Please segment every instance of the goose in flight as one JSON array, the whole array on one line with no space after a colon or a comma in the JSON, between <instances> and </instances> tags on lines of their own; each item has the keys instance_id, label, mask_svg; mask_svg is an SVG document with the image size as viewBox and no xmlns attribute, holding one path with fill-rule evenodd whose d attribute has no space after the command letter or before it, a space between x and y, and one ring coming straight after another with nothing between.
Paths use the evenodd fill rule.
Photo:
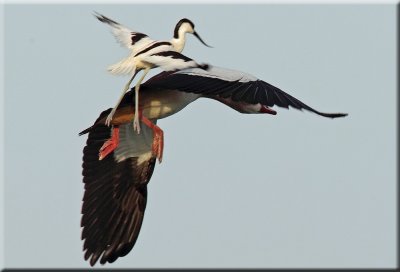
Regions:
<instances>
[{"instance_id":1,"label":"goose in flight","mask_svg":"<svg viewBox=\"0 0 400 272\"><path fill-rule=\"evenodd\" d=\"M202 97L216 100L242 113L253 114L277 114L273 106L306 110L321 116L331 118L345 117L346 113L325 113L318 111L276 87L251 75L241 72L214 66L207 71L198 68L194 68L171 72L163 72L142 83L141 87L143 91L139 105L142 110L139 117L142 121L153 125L144 126L141 135L134 132L131 122L135 115L135 109L131 102L135 95L134 91L127 92L115 112L115 116L111 121L111 128L104 123L112 109L103 111L93 125L79 134L88 134L86 145L83 150L83 161L82 168L84 191L81 222L84 257L93 266L98 260L102 264L114 262L118 258L126 255L131 251L137 240L143 220L147 199L147 186L151 178L157 159L161 162L163 149L163 132L156 124L158 119L162 119L178 112L189 104Z\"/></svg>"}]
</instances>

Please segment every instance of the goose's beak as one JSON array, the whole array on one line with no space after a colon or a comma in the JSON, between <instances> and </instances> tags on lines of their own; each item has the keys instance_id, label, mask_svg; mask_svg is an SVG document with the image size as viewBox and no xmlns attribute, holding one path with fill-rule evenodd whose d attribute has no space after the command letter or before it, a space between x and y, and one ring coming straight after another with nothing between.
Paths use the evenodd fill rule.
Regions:
<instances>
[{"instance_id":1,"label":"goose's beak","mask_svg":"<svg viewBox=\"0 0 400 272\"><path fill-rule=\"evenodd\" d=\"M198 34L197 32L193 32L193 35L200 40L200 42L204 44L206 46L212 48L212 46L207 45L201 38Z\"/></svg>"}]
</instances>

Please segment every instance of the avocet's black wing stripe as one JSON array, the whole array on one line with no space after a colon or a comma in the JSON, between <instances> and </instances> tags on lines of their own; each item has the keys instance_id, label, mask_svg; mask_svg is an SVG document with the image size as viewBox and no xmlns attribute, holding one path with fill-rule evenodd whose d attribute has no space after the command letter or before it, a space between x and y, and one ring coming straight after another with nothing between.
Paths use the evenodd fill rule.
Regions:
<instances>
[{"instance_id":1,"label":"avocet's black wing stripe","mask_svg":"<svg viewBox=\"0 0 400 272\"><path fill-rule=\"evenodd\" d=\"M167 46L171 48L172 48L172 44L170 42L166 42L165 41L161 42L156 42L151 44L147 47L143 49L134 55L134 57L136 57L150 51L151 50L156 49L158 47Z\"/></svg>"},{"instance_id":2,"label":"avocet's black wing stripe","mask_svg":"<svg viewBox=\"0 0 400 272\"><path fill-rule=\"evenodd\" d=\"M197 93L209 97L231 98L235 102L243 102L251 104L260 104L271 107L275 105L280 107L289 108L289 106L300 110L304 109L325 117L333 118L346 116L348 114L340 113L325 113L317 111L294 97L286 93L280 89L264 81L258 79L251 75L238 71L211 66L209 70L195 68L182 70L172 73L167 74L156 81L150 81L147 85L150 87L157 87L170 89L174 89L185 92Z\"/></svg>"},{"instance_id":3,"label":"avocet's black wing stripe","mask_svg":"<svg viewBox=\"0 0 400 272\"><path fill-rule=\"evenodd\" d=\"M111 28L112 33L118 42L123 46L131 49L135 52L137 51L145 44L151 43L153 40L149 38L146 34L138 32L133 31L128 28L109 18L99 13L95 12L94 16L100 21L109 25Z\"/></svg>"},{"instance_id":4,"label":"avocet's black wing stripe","mask_svg":"<svg viewBox=\"0 0 400 272\"><path fill-rule=\"evenodd\" d=\"M198 67L202 69L208 69L208 65L203 65L198 63L192 59L178 52L174 51L159 51L161 52L156 52L148 56L143 56L143 61L154 65L159 67L165 71L175 71L190 68L196 68Z\"/></svg>"},{"instance_id":5,"label":"avocet's black wing stripe","mask_svg":"<svg viewBox=\"0 0 400 272\"><path fill-rule=\"evenodd\" d=\"M99 161L99 149L111 136L111 128L96 122L96 125L84 131L89 133L87 143L83 151L83 181L85 189L82 207L82 217L81 221L83 246L85 260L89 259L92 266L99 260L101 264L114 262L119 257L124 256L131 251L137 239L143 220L147 198L147 185L152 175L155 164L155 158L151 156L143 156L129 157L124 150L120 151L119 160L113 152L103 159ZM98 120L108 115L110 109L101 114ZM125 140L121 138L120 146L126 145Z\"/></svg>"}]
</instances>

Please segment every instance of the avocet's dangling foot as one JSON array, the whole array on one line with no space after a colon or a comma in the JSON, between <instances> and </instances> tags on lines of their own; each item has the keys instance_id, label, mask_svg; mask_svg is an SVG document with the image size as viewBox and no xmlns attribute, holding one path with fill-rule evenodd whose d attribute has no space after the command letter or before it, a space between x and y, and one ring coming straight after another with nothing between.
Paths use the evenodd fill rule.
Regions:
<instances>
[{"instance_id":1,"label":"avocet's dangling foot","mask_svg":"<svg viewBox=\"0 0 400 272\"><path fill-rule=\"evenodd\" d=\"M109 115L107 117L105 123L106 126L110 126L111 124L112 119L114 114L115 114L116 108L113 108Z\"/></svg>"},{"instance_id":2,"label":"avocet's dangling foot","mask_svg":"<svg viewBox=\"0 0 400 272\"><path fill-rule=\"evenodd\" d=\"M114 151L118 146L119 142L119 127L115 125L112 131L112 135L110 139L105 142L102 146L99 151L99 160L100 160L104 159L107 155Z\"/></svg>"},{"instance_id":3,"label":"avocet's dangling foot","mask_svg":"<svg viewBox=\"0 0 400 272\"><path fill-rule=\"evenodd\" d=\"M141 119L144 124L153 130L153 137L152 150L152 154L158 159L160 164L162 161L163 153L164 141L163 132L161 128L154 124L148 119L145 117L141 116Z\"/></svg>"},{"instance_id":4,"label":"avocet's dangling foot","mask_svg":"<svg viewBox=\"0 0 400 272\"><path fill-rule=\"evenodd\" d=\"M137 118L138 114L135 113L134 121L133 122L133 127L135 132L136 130L139 135L140 133L140 122L138 116Z\"/></svg>"}]
</instances>

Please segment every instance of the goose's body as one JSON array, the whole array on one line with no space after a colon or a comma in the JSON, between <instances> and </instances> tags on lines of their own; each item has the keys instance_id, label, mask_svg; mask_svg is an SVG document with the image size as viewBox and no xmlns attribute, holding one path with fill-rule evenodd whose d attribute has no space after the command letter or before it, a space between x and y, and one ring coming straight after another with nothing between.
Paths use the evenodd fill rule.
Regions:
<instances>
[{"instance_id":1,"label":"goose's body","mask_svg":"<svg viewBox=\"0 0 400 272\"><path fill-rule=\"evenodd\" d=\"M82 210L82 238L84 242L85 260L90 259L90 264L94 265L99 259L101 264L114 262L117 258L128 254L137 240L143 219L147 198L147 185L153 172L156 160L162 158L163 134L159 127L144 126L141 134L134 133L131 122L135 114L135 110L131 102L135 92L130 91L125 95L112 120L112 128L103 124L111 109L104 111L96 121L93 126L85 130L81 134L89 133L87 143L83 151L83 180L85 187ZM343 117L348 114L336 113L322 113L312 108L276 87L245 73L217 67L213 67L208 71L196 68L173 72L164 72L150 79L141 86L143 92L141 97L140 106L143 110L142 117L149 120L155 124L158 120L176 113L200 97L215 99L240 112L253 114L266 113L275 115L276 111L270 108L274 105L287 108L290 106L300 110L305 109L322 116L332 118Z\"/></svg>"}]
</instances>

